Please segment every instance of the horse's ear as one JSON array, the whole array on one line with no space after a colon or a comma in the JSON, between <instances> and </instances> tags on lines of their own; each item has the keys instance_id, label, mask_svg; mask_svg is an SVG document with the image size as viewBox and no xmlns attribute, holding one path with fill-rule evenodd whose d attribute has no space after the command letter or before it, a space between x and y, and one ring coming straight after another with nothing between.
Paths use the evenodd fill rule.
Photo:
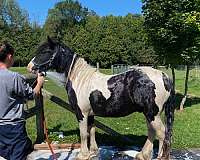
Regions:
<instances>
[{"instance_id":1,"label":"horse's ear","mask_svg":"<svg viewBox=\"0 0 200 160\"><path fill-rule=\"evenodd\" d=\"M47 37L48 42L52 48L53 47L55 46L55 42L48 36Z\"/></svg>"}]
</instances>

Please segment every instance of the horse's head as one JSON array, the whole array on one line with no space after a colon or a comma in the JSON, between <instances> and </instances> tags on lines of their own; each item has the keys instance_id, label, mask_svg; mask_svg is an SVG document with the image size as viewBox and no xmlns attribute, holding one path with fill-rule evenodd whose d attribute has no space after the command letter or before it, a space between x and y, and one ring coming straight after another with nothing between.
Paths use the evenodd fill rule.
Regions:
<instances>
[{"instance_id":1,"label":"horse's head","mask_svg":"<svg viewBox=\"0 0 200 160\"><path fill-rule=\"evenodd\" d=\"M58 72L61 73L68 72L70 66L73 60L74 54L70 49L63 44L57 42L48 37L48 40L40 45L37 50L35 56L28 65L27 67L28 71L35 73L36 72L45 72L50 69L54 69Z\"/></svg>"}]
</instances>

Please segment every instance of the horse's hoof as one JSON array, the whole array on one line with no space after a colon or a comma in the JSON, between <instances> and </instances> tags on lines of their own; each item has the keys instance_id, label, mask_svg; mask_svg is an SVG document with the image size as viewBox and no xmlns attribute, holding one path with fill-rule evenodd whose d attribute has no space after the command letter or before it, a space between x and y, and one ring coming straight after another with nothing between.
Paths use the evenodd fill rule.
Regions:
<instances>
[{"instance_id":1,"label":"horse's hoof","mask_svg":"<svg viewBox=\"0 0 200 160\"><path fill-rule=\"evenodd\" d=\"M172 160L168 157L160 157L160 156L155 159L157 160Z\"/></svg>"},{"instance_id":2,"label":"horse's hoof","mask_svg":"<svg viewBox=\"0 0 200 160\"><path fill-rule=\"evenodd\" d=\"M148 157L150 156L146 156L141 152L140 152L136 155L135 159L138 160L150 160L152 159Z\"/></svg>"},{"instance_id":3,"label":"horse's hoof","mask_svg":"<svg viewBox=\"0 0 200 160\"><path fill-rule=\"evenodd\" d=\"M99 156L97 155L93 155L95 154L91 155L90 156L89 160L99 160Z\"/></svg>"},{"instance_id":4,"label":"horse's hoof","mask_svg":"<svg viewBox=\"0 0 200 160\"><path fill-rule=\"evenodd\" d=\"M138 160L145 160L143 156L142 152L140 152L137 154L136 155L135 159Z\"/></svg>"},{"instance_id":5,"label":"horse's hoof","mask_svg":"<svg viewBox=\"0 0 200 160\"><path fill-rule=\"evenodd\" d=\"M89 160L90 156L89 152L83 153L79 152L79 153L76 158L76 160Z\"/></svg>"},{"instance_id":6,"label":"horse's hoof","mask_svg":"<svg viewBox=\"0 0 200 160\"><path fill-rule=\"evenodd\" d=\"M76 157L75 160L90 160L90 157L86 158L87 157Z\"/></svg>"},{"instance_id":7,"label":"horse's hoof","mask_svg":"<svg viewBox=\"0 0 200 160\"><path fill-rule=\"evenodd\" d=\"M97 149L93 149L95 150L90 150L90 157L95 157L99 155L99 150Z\"/></svg>"}]
</instances>

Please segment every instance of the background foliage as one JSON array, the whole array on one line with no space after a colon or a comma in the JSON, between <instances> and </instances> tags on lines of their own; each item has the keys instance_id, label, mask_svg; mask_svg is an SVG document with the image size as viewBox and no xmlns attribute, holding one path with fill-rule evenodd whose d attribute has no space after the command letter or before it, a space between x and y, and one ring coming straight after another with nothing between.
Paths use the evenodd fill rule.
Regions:
<instances>
[{"instance_id":1,"label":"background foliage","mask_svg":"<svg viewBox=\"0 0 200 160\"><path fill-rule=\"evenodd\" d=\"M58 40L63 42L87 60L90 64L95 65L100 61L100 67L105 68L110 68L110 64L123 63L131 65L140 64L170 64L177 63L182 64L186 62L192 62L199 57L200 33L200 9L199 0L171 0L167 1L153 0L143 0L143 15L138 15L128 14L125 16L116 16L110 15L102 17L98 16L95 12L82 6L78 1L70 0L64 0L56 3L54 7L48 11L48 16L44 25L40 26L35 22L30 22L28 13L19 6L16 0L0 0L0 41L9 41L15 47L16 53L16 66L25 66L34 55L34 51L41 42L45 40L48 35Z\"/></svg>"},{"instance_id":2,"label":"background foliage","mask_svg":"<svg viewBox=\"0 0 200 160\"><path fill-rule=\"evenodd\" d=\"M145 43L147 38L143 28L144 18L140 15L129 14L123 17L121 16L115 16L111 15L103 17L98 16L95 12L81 6L79 2L71 0L67 0L59 2L50 10L49 8L48 17L44 25L39 27L36 22L30 23L27 12L21 9L15 0L1 0L0 7L0 41L8 41L15 47L16 53L16 61L15 66L25 66L30 60L34 56L34 52L37 47L42 41L46 40L47 34L59 41L62 41L76 52L85 58L90 64L94 65L98 62L100 62L100 67L109 68L111 64L119 63L123 63L131 65L141 63L146 64L150 63L151 64L155 63L155 55L152 47Z\"/></svg>"}]
</instances>

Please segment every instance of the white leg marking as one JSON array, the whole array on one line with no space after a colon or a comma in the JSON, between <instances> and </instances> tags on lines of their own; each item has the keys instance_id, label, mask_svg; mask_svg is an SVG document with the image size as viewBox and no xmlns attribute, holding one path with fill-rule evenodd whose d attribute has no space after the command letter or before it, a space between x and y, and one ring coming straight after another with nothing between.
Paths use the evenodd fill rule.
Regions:
<instances>
[{"instance_id":1,"label":"white leg marking","mask_svg":"<svg viewBox=\"0 0 200 160\"><path fill-rule=\"evenodd\" d=\"M79 153L77 159L88 159L90 154L89 153L88 147L87 144L87 135L88 137L87 128L87 124L88 116L84 116L83 120L79 122L80 133L81 141L81 148Z\"/></svg>"},{"instance_id":2,"label":"white leg marking","mask_svg":"<svg viewBox=\"0 0 200 160\"><path fill-rule=\"evenodd\" d=\"M153 147L153 143L155 136L157 136L159 140L159 148L158 159L162 154L162 147L165 134L165 128L161 120L159 115L155 117L155 120L150 123L147 120L148 134L148 138L144 146L143 147L142 151L136 155L136 159L141 160L151 160L152 156Z\"/></svg>"}]
</instances>

